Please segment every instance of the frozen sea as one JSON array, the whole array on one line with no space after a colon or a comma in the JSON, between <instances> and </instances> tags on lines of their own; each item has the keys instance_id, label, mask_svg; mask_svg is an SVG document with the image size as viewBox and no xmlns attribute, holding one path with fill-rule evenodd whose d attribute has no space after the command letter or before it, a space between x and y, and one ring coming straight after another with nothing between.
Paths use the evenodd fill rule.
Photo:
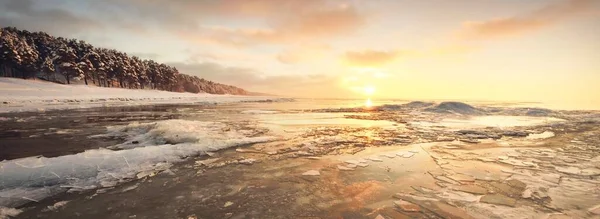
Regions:
<instances>
[{"instance_id":1,"label":"frozen sea","mask_svg":"<svg viewBox=\"0 0 600 219\"><path fill-rule=\"evenodd\" d=\"M311 217L316 218L448 218L484 218L555 217L559 215L579 218L594 217L600 203L598 157L599 116L597 111L564 111L527 107L517 104L414 102L402 100L371 100L373 106L365 106L366 99L246 99L234 97L235 101L205 102L179 102L76 108L62 108L17 112L8 110L0 115L0 177L0 206L5 217L28 218L289 218ZM406 210L416 206L418 211Z\"/></svg>"}]
</instances>

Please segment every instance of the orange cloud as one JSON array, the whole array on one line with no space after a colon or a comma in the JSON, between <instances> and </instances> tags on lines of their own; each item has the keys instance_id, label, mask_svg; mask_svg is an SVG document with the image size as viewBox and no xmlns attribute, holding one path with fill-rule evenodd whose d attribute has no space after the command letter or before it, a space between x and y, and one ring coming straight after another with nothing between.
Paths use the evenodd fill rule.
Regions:
<instances>
[{"instance_id":1,"label":"orange cloud","mask_svg":"<svg viewBox=\"0 0 600 219\"><path fill-rule=\"evenodd\" d=\"M504 18L499 18L487 21L473 22L468 22L464 23L463 28L459 31L459 35L466 39L488 39L500 37L505 37L523 34L541 29L558 23L564 20L575 16L587 14L587 12L590 12L595 0L568 0L555 4L553 4L527 14L519 16Z\"/></svg>"},{"instance_id":2,"label":"orange cloud","mask_svg":"<svg viewBox=\"0 0 600 219\"><path fill-rule=\"evenodd\" d=\"M396 59L399 54L395 51L386 51L364 50L366 51L350 52L346 52L343 58L345 62L349 65L353 66L374 67L380 66L388 63Z\"/></svg>"},{"instance_id":3,"label":"orange cloud","mask_svg":"<svg viewBox=\"0 0 600 219\"><path fill-rule=\"evenodd\" d=\"M329 4L325 1L293 1L289 0L282 4L264 4L264 7L257 5L247 8L243 6L250 3L240 3L236 6L229 6L224 9L228 13L233 13L233 11L243 11L244 14L252 14L258 19L263 21L265 25L254 28L245 27L235 28L231 28L215 26L205 26L197 28L181 28L177 31L182 38L193 41L210 42L238 46L247 46L268 43L278 43L305 42L314 39L334 37L351 33L360 28L364 25L366 19L365 15L361 14L354 6L346 4ZM260 1L242 1L245 2L255 2L255 4L268 1L262 0ZM272 5L277 5L282 7L272 7ZM253 14L247 11L253 11Z\"/></svg>"}]
</instances>

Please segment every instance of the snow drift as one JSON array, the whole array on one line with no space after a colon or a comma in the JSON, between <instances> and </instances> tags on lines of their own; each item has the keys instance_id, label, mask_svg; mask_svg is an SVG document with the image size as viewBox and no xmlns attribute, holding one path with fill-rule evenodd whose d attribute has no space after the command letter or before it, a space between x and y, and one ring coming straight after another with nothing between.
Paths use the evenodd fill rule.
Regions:
<instances>
[{"instance_id":1,"label":"snow drift","mask_svg":"<svg viewBox=\"0 0 600 219\"><path fill-rule=\"evenodd\" d=\"M139 105L162 104L187 103L218 103L264 101L274 99L271 97L247 96L222 95L187 93L181 93L155 90L151 90L112 88L78 85L63 85L49 82L0 77L0 113L4 112L21 111L32 111L54 109L62 109L83 108L107 106Z\"/></svg>"},{"instance_id":2,"label":"snow drift","mask_svg":"<svg viewBox=\"0 0 600 219\"><path fill-rule=\"evenodd\" d=\"M136 146L124 144L126 150L95 149L76 154L50 158L40 157L31 157L0 162L0 206L17 207L28 202L42 199L64 191L76 191L114 186L130 179L143 177L169 168L172 163L180 162L187 157L201 155L207 152L247 144L271 141L276 138L269 136L247 137L254 134L246 130L226 125L221 123L179 120L168 120L152 123L134 123L127 126L117 127L109 127L107 136L125 136L128 142L134 139L140 142Z\"/></svg>"}]
</instances>

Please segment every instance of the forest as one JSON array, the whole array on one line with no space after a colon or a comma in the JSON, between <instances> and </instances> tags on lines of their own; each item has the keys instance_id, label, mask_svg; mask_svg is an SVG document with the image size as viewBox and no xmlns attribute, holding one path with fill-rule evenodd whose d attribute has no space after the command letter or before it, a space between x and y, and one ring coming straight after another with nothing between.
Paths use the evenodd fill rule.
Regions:
<instances>
[{"instance_id":1,"label":"forest","mask_svg":"<svg viewBox=\"0 0 600 219\"><path fill-rule=\"evenodd\" d=\"M116 87L132 89L153 89L178 92L221 94L247 95L250 93L237 87L214 82L201 78L180 73L177 68L152 60L142 59L114 49L98 48L93 46L85 41L52 36L44 32L32 32L25 30L20 30L13 27L0 28L0 76L7 77L16 77L25 79L34 78L69 84L76 78L82 80L85 84L106 87Z\"/></svg>"}]
</instances>

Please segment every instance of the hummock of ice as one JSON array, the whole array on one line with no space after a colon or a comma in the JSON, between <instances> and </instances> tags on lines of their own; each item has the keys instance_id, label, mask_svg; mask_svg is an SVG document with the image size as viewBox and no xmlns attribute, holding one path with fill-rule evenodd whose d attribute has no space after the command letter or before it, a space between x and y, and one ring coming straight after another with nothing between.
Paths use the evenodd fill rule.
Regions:
<instances>
[{"instance_id":1,"label":"hummock of ice","mask_svg":"<svg viewBox=\"0 0 600 219\"><path fill-rule=\"evenodd\" d=\"M232 130L235 128L222 123L216 122L208 122L184 120L166 120L157 122L143 123L134 122L124 126L111 126L107 127L107 134L94 136L91 137L117 137L126 139L125 143L113 146L110 148L128 149L138 147L163 145L168 144L173 145L191 143L197 145L201 145L211 151L221 149L242 143L241 139L245 139L249 135L253 135L253 129Z\"/></svg>"},{"instance_id":2,"label":"hummock of ice","mask_svg":"<svg viewBox=\"0 0 600 219\"><path fill-rule=\"evenodd\" d=\"M479 115L484 113L483 111L468 104L460 102L442 102L436 106L432 107L426 109L426 111L440 113L453 113L465 115Z\"/></svg>"},{"instance_id":3,"label":"hummock of ice","mask_svg":"<svg viewBox=\"0 0 600 219\"><path fill-rule=\"evenodd\" d=\"M123 136L129 139L135 139L140 142L134 146L124 147L130 149L117 151L105 149L95 149L76 154L51 158L39 157L31 157L0 162L0 206L17 207L30 201L36 201L67 190L75 191L106 187L111 187L119 183L133 178L146 176L155 172L168 169L173 163L182 161L185 157L202 155L207 152L247 144L271 141L276 137L265 136L257 137L245 137L246 130L236 130L221 123L179 120L169 120L150 123L135 123L120 127L109 127L108 136Z\"/></svg>"}]
</instances>

